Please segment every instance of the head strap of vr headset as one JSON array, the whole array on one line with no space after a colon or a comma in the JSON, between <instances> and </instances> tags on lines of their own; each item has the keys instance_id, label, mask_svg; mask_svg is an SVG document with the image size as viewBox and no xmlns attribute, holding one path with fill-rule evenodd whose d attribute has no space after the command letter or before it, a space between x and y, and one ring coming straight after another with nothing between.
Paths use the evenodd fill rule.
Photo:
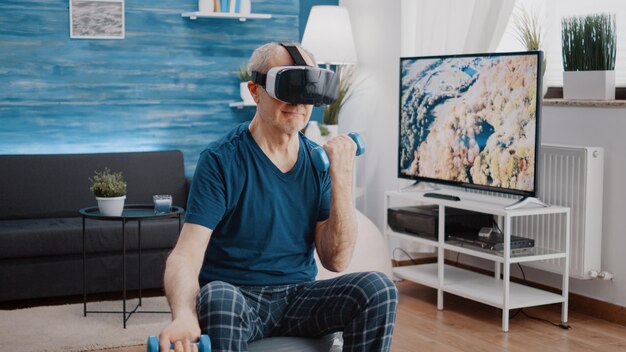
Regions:
<instances>
[{"instance_id":1,"label":"head strap of vr headset","mask_svg":"<svg viewBox=\"0 0 626 352\"><path fill-rule=\"evenodd\" d=\"M298 49L295 45L284 43L279 44L286 49L293 60L295 66L309 66L304 59L302 55ZM253 83L258 84L264 87L266 83L266 79L267 75L260 73L254 70L251 74L251 79Z\"/></svg>"}]
</instances>

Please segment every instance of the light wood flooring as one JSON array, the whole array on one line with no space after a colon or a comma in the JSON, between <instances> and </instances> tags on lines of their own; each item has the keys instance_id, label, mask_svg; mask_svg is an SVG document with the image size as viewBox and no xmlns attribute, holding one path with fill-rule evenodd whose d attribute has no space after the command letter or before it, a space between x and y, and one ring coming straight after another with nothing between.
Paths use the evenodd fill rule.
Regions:
<instances>
[{"instance_id":1,"label":"light wood flooring","mask_svg":"<svg viewBox=\"0 0 626 352\"><path fill-rule=\"evenodd\" d=\"M569 316L570 330L565 330L545 322L531 319L520 313L511 320L508 334L501 331L501 313L498 309L448 294L444 296L444 311L436 310L436 290L406 281L398 283L400 298L392 348L392 352L405 352L426 351L430 352L487 351L600 351L605 352L626 351L626 327L590 317L586 315L570 311ZM544 318L556 323L560 323L560 305L523 309L528 315ZM104 352L145 352L145 345L114 349L100 350ZM516 311L511 311L512 316Z\"/></svg>"}]
</instances>

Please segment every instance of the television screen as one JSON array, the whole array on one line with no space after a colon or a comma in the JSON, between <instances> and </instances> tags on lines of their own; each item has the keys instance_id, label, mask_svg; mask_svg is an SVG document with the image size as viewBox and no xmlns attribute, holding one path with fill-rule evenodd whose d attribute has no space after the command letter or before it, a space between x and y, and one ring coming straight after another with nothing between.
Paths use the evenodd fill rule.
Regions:
<instances>
[{"instance_id":1,"label":"television screen","mask_svg":"<svg viewBox=\"0 0 626 352\"><path fill-rule=\"evenodd\" d=\"M536 190L537 154L539 143L539 128L542 52L527 52L501 53L400 58L400 96L398 177L516 194L534 197Z\"/></svg>"}]
</instances>

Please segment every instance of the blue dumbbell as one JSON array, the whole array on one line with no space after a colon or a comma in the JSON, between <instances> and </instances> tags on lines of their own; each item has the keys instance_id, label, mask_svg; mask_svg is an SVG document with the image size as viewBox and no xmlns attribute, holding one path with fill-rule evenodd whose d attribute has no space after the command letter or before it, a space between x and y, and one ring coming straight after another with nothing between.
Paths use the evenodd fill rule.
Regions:
<instances>
[{"instance_id":1,"label":"blue dumbbell","mask_svg":"<svg viewBox=\"0 0 626 352\"><path fill-rule=\"evenodd\" d=\"M210 338L206 335L201 335L199 341L195 343L198 348L198 352L211 352L211 347ZM147 352L159 352L159 341L157 336L149 336L147 343ZM174 349L174 345L173 342L170 346L170 349Z\"/></svg>"},{"instance_id":2,"label":"blue dumbbell","mask_svg":"<svg viewBox=\"0 0 626 352\"><path fill-rule=\"evenodd\" d=\"M311 149L311 156L315 167L318 171L323 172L329 169L330 163L328 156L325 150L320 146L316 146ZM365 151L365 147L363 141L361 137L358 133L354 132L347 133L353 140L357 146L356 156L362 155Z\"/></svg>"}]
</instances>

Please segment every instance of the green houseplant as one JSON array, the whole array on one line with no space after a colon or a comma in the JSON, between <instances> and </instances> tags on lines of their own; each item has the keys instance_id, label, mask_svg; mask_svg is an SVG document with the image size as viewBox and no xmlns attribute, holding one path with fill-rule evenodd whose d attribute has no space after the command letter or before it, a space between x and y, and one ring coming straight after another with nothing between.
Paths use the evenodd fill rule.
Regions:
<instances>
[{"instance_id":1,"label":"green houseplant","mask_svg":"<svg viewBox=\"0 0 626 352\"><path fill-rule=\"evenodd\" d=\"M245 105L254 105L256 104L248 88L248 82L252 79L249 72L247 66L244 65L239 67L237 74L240 82L240 96Z\"/></svg>"},{"instance_id":2,"label":"green houseplant","mask_svg":"<svg viewBox=\"0 0 626 352\"><path fill-rule=\"evenodd\" d=\"M515 10L513 19L514 23L515 35L519 42L529 51L536 51L541 50L541 46L543 37L543 32L540 20L540 13L535 9L527 9L522 5Z\"/></svg>"},{"instance_id":3,"label":"green houseplant","mask_svg":"<svg viewBox=\"0 0 626 352\"><path fill-rule=\"evenodd\" d=\"M323 116L323 126L319 126L323 137L331 138L337 135L338 131L337 130L341 110L345 104L350 98L353 95L355 86L354 77L355 70L353 66L340 66L336 69L340 79L338 99L333 103L324 107Z\"/></svg>"},{"instance_id":4,"label":"green houseplant","mask_svg":"<svg viewBox=\"0 0 626 352\"><path fill-rule=\"evenodd\" d=\"M515 35L517 39L524 47L527 51L538 51L542 50L543 38L544 34L541 19L542 15L537 9L533 8L528 9L522 5L522 6L517 7L513 15L513 20ZM544 54L541 68L542 80L544 76L546 68L546 58ZM546 94L548 88L546 84L542 84L542 95Z\"/></svg>"},{"instance_id":5,"label":"green houseplant","mask_svg":"<svg viewBox=\"0 0 626 352\"><path fill-rule=\"evenodd\" d=\"M567 17L562 19L562 47L564 74L563 78L564 84L564 99L592 99L611 100L615 98L615 77L616 37L616 20L614 14L591 14L593 15Z\"/></svg>"},{"instance_id":6,"label":"green houseplant","mask_svg":"<svg viewBox=\"0 0 626 352\"><path fill-rule=\"evenodd\" d=\"M111 170L105 167L103 171L95 171L94 176L89 178L92 184L90 188L96 198L101 214L107 216L118 216L122 213L126 196L127 184L124 180L121 172L111 172Z\"/></svg>"}]
</instances>

